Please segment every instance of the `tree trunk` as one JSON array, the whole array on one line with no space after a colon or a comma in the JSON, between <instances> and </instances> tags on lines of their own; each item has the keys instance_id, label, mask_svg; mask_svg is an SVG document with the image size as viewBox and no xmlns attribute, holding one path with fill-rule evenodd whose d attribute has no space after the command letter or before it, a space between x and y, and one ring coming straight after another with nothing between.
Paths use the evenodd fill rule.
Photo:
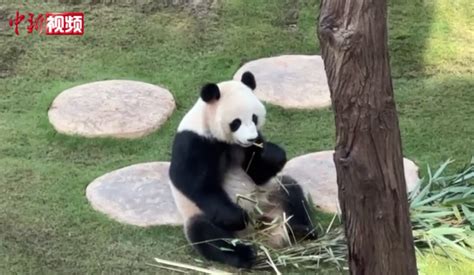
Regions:
<instances>
[{"instance_id":1,"label":"tree trunk","mask_svg":"<svg viewBox=\"0 0 474 275\"><path fill-rule=\"evenodd\" d=\"M400 132L394 98L390 72L387 41L387 0L322 0L319 24L319 37L335 115L336 129L336 144L334 160L336 166L339 197L349 250L349 267L352 274L366 274L370 275L387 274L416 274L417 272L404 174Z\"/></svg>"}]
</instances>

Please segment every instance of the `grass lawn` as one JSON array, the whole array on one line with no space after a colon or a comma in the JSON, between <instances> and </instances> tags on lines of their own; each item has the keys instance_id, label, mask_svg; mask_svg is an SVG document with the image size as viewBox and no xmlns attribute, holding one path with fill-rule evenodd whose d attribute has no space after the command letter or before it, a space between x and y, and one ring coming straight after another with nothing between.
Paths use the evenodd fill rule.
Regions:
<instances>
[{"instance_id":1,"label":"grass lawn","mask_svg":"<svg viewBox=\"0 0 474 275\"><path fill-rule=\"evenodd\" d=\"M0 274L25 273L39 274L100 273L154 273L160 270L147 266L156 257L192 263L197 256L189 248L175 249L187 244L180 228L168 227L141 228L119 224L92 209L85 198L85 187L95 178L118 168L141 162L169 160L172 137L180 119L196 100L200 86L205 82L230 79L242 62L262 57L284 54L319 54L319 44L315 36L319 0L301 0L296 28L287 26L285 1L256 1L226 0L209 16L191 16L188 12L172 8L143 13L132 7L95 5L64 6L56 4L28 4L20 12L84 11L86 20L85 36L80 37L27 35L23 28L20 36L13 35L2 15L12 16L19 7L14 1L0 0ZM391 61L405 156L415 161L424 171L427 164L437 166L449 157L457 160L451 167L452 171L463 166L474 154L474 47L474 1L468 0L391 0L389 13ZM149 136L138 140L87 139L58 135L48 123L47 110L54 97L66 88L79 84L106 79L132 79L162 85L170 89L177 101L177 110L163 128ZM266 137L284 145L290 158L305 153L334 148L334 127L333 114L329 108L317 111L290 111L269 105ZM417 258L419 266L424 274L474 274L474 263L456 262L429 256Z\"/></svg>"}]
</instances>

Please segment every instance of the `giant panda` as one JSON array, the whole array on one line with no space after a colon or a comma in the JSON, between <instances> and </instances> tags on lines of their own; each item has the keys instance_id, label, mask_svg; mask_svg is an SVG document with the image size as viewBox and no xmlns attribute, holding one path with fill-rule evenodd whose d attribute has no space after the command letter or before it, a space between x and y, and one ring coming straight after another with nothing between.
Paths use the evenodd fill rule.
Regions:
<instances>
[{"instance_id":1,"label":"giant panda","mask_svg":"<svg viewBox=\"0 0 474 275\"><path fill-rule=\"evenodd\" d=\"M291 177L277 175L286 164L286 152L279 146L265 140L261 133L261 129L265 122L266 108L253 92L256 87L255 79L252 73L245 71L240 81L236 80L207 84L202 87L200 97L195 104L186 114L179 125L174 139L169 173L172 192L178 209L183 218L185 235L194 248L206 259L241 268L250 268L256 259L256 251L252 245L244 242L233 242L229 241L243 235L249 228L249 213L254 210L255 204L244 200L238 200L238 195L257 191L261 208L265 211L264 219L272 219L284 213L289 219L285 226L292 236L314 238L316 237L308 211L308 203L300 186ZM270 245L279 246L286 244L280 232L274 232L269 241ZM273 231L285 231L281 228Z\"/></svg>"}]
</instances>

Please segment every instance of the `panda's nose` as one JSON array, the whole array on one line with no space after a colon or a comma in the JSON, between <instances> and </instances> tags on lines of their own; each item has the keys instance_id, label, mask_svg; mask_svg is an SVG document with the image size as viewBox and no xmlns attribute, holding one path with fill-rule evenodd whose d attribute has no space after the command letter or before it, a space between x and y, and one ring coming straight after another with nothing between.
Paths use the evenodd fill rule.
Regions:
<instances>
[{"instance_id":1,"label":"panda's nose","mask_svg":"<svg viewBox=\"0 0 474 275\"><path fill-rule=\"evenodd\" d=\"M256 141L258 139L256 138L251 138L246 140L249 142L253 142L252 143Z\"/></svg>"}]
</instances>

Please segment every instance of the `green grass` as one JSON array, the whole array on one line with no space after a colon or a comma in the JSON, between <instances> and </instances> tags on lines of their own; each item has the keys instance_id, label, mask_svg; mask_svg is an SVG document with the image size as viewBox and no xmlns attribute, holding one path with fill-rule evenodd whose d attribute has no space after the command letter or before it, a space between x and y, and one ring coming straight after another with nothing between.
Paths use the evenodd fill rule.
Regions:
<instances>
[{"instance_id":1,"label":"green grass","mask_svg":"<svg viewBox=\"0 0 474 275\"><path fill-rule=\"evenodd\" d=\"M157 270L144 264L157 257L192 263L197 256L188 248L174 249L187 244L180 228L169 227L140 228L118 224L92 209L84 196L86 185L95 178L114 169L146 161L169 160L171 141L179 120L195 101L199 87L205 82L229 79L243 61L280 54L319 54L319 45L315 37L318 0L301 1L297 29L288 28L283 19L286 8L282 1L259 1L226 0L212 17L198 18L172 8L144 14L133 8L96 5L63 6L56 4L30 4L21 11L49 11L78 10L86 12L86 34L82 37L58 37L33 35L7 36L12 30L0 31L0 257L0 274L23 273L45 274L56 273L153 273ZM405 156L412 159L423 168L428 164L435 166L450 158L458 160L451 169L460 168L474 153L474 119L473 34L474 6L471 0L447 1L391 0L389 19L391 59ZM169 121L159 131L139 140L88 139L58 135L48 123L47 109L54 97L67 87L103 79L134 79L162 85L170 89L176 99L177 109ZM265 134L273 140L284 145L290 157L314 151L330 149L334 147L334 128L333 115L330 108L318 111L289 111L270 105ZM418 258L420 269L426 274L473 274L473 263L453 263L444 258ZM6 0L0 0L0 10L5 10L10 17L18 7Z\"/></svg>"}]
</instances>

